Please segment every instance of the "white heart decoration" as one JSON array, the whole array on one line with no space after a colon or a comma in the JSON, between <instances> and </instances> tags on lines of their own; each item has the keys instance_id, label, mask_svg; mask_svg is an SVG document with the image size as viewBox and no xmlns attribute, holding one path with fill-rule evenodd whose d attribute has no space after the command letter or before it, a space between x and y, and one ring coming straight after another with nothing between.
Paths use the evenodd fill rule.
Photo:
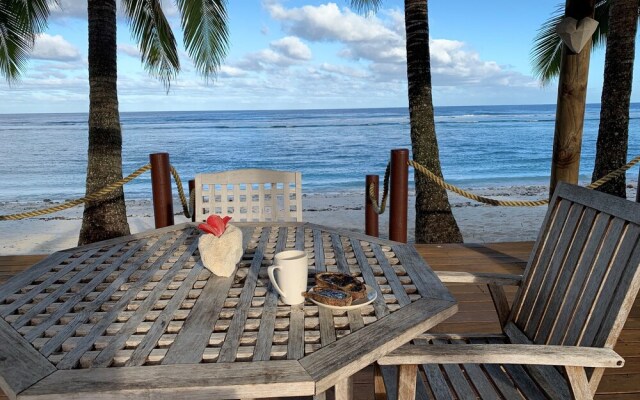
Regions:
<instances>
[{"instance_id":1,"label":"white heart decoration","mask_svg":"<svg viewBox=\"0 0 640 400\"><path fill-rule=\"evenodd\" d=\"M556 27L556 31L564 43L570 49L575 53L579 53L587 43L597 28L598 22L592 18L586 17L579 21L571 17L565 17Z\"/></svg>"}]
</instances>

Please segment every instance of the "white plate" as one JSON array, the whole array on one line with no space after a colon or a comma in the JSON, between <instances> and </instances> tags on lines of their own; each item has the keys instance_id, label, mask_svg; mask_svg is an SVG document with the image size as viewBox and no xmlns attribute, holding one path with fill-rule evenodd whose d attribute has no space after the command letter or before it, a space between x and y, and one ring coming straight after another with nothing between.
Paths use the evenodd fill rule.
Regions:
<instances>
[{"instance_id":1,"label":"white plate","mask_svg":"<svg viewBox=\"0 0 640 400\"><path fill-rule=\"evenodd\" d=\"M322 307L334 310L339 310L346 311L356 309L362 307L371 303L377 298L377 293L370 285L365 285L366 289L366 296L357 300L353 301L351 305L347 306L337 306L321 303L315 300L310 298L309 300L319 306Z\"/></svg>"}]
</instances>

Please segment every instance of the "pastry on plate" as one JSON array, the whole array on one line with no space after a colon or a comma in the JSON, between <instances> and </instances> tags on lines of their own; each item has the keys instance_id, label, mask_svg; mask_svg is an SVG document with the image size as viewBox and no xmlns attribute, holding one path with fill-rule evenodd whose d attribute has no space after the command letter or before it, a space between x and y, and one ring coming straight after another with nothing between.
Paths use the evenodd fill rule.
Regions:
<instances>
[{"instance_id":1,"label":"pastry on plate","mask_svg":"<svg viewBox=\"0 0 640 400\"><path fill-rule=\"evenodd\" d=\"M319 287L323 287L341 290L347 292L352 296L353 300L357 300L366 296L366 288L364 284L356 278L351 275L333 272L324 272L316 274L316 285Z\"/></svg>"},{"instance_id":2,"label":"pastry on plate","mask_svg":"<svg viewBox=\"0 0 640 400\"><path fill-rule=\"evenodd\" d=\"M342 307L351 305L353 298L351 294L347 292L337 289L315 286L305 293L302 293L304 297L312 299L320 303L329 305Z\"/></svg>"}]
</instances>

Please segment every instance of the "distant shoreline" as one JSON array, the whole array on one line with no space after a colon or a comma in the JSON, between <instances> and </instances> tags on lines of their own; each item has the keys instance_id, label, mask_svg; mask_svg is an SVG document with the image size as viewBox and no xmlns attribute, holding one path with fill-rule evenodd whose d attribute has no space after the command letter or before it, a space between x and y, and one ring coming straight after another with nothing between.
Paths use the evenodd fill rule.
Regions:
<instances>
[{"instance_id":1,"label":"distant shoreline","mask_svg":"<svg viewBox=\"0 0 640 400\"><path fill-rule=\"evenodd\" d=\"M199 110L147 110L143 111L139 110L120 110L120 114L172 112L178 113L217 112L225 113L232 112L269 112L280 111L284 112L307 111L358 111L394 109L406 109L408 112L408 106L377 107L334 108L308 108L286 109L260 109L254 110L248 109L206 110L205 109ZM554 106L554 103L532 103L530 104L505 104L463 105L434 105L435 109L452 108L459 108L496 107L519 106ZM8 113L0 111L0 116L7 115L56 115L77 114L88 115L88 110L82 111L53 113L41 112ZM586 103L587 106L600 106L602 103ZM638 105L640 102L631 102L630 105Z\"/></svg>"}]
</instances>

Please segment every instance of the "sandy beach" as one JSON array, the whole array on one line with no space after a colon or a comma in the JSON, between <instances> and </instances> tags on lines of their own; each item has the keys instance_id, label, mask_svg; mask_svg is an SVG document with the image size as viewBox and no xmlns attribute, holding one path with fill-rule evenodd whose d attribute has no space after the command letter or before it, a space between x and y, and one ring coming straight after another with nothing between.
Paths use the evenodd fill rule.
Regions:
<instances>
[{"instance_id":1,"label":"sandy beach","mask_svg":"<svg viewBox=\"0 0 640 400\"><path fill-rule=\"evenodd\" d=\"M455 217L462 231L465 242L490 242L535 240L547 207L496 207L473 202L454 194L449 195ZM69 210L36 218L31 218L18 221L0 221L0 255L37 254L45 254L76 246L83 211L81 206ZM310 222L360 231L364 231L364 194L356 192L309 194L303 197L303 220ZM474 193L493 198L531 200L545 198L547 191L546 186L510 186L474 189ZM153 218L152 207L150 200L127 200L127 207L130 226L133 233L153 229ZM1 214L9 214L38 209L53 205L55 201L45 202L0 202ZM413 240L413 221L415 220L414 197L409 196L409 239ZM388 232L388 211L380 216L380 236L386 236ZM176 212L175 223L187 222L181 212L181 207L177 199L174 208ZM629 199L634 199L637 182L632 182L627 192Z\"/></svg>"}]
</instances>

